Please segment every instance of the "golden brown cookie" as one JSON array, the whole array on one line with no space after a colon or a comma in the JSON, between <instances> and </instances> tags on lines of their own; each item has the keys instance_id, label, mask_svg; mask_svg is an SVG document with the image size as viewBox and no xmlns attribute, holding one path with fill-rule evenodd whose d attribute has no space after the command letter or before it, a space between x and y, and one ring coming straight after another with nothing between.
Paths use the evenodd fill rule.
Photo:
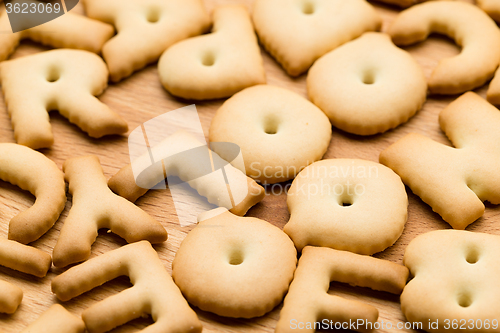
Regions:
<instances>
[{"instance_id":1,"label":"golden brown cookie","mask_svg":"<svg viewBox=\"0 0 500 333\"><path fill-rule=\"evenodd\" d=\"M482 201L488 201L494 204L500 204L500 174L497 169L500 164L499 144L500 140L500 111L473 92L469 91L447 106L439 115L440 126L456 149L436 142L420 134L409 134L389 147L380 154L380 162L394 170L411 189L416 194L455 229L464 229L484 214L485 207Z\"/></svg>"},{"instance_id":2,"label":"golden brown cookie","mask_svg":"<svg viewBox=\"0 0 500 333\"><path fill-rule=\"evenodd\" d=\"M54 304L35 321L23 330L22 333L48 333L52 332L63 333L83 333L85 330L85 325L82 319L71 314L65 308L58 304Z\"/></svg>"},{"instance_id":3,"label":"golden brown cookie","mask_svg":"<svg viewBox=\"0 0 500 333\"><path fill-rule=\"evenodd\" d=\"M0 266L2 266L38 277L45 277L51 266L51 256L44 252L35 248L13 241L0 238ZM23 291L19 288L7 282L0 280L0 312L11 314L15 312L22 301L23 295Z\"/></svg>"},{"instance_id":4,"label":"golden brown cookie","mask_svg":"<svg viewBox=\"0 0 500 333\"><path fill-rule=\"evenodd\" d=\"M244 6L236 5L226 5L215 8L213 15L213 28L211 34L196 37L182 41L167 49L160 59L158 66L159 75L164 88L172 94L181 98L201 100L228 97L243 89L254 85L267 83L261 54L248 11Z\"/></svg>"},{"instance_id":5,"label":"golden brown cookie","mask_svg":"<svg viewBox=\"0 0 500 333\"><path fill-rule=\"evenodd\" d=\"M52 227L59 217L65 206L66 200L66 191L63 174L56 164L42 154L27 147L10 143L0 143L0 179L11 183L33 194L36 198L34 205L25 211L12 218L9 227L9 238L22 243L27 244L36 240L44 234Z\"/></svg>"},{"instance_id":6,"label":"golden brown cookie","mask_svg":"<svg viewBox=\"0 0 500 333\"><path fill-rule=\"evenodd\" d=\"M55 267L64 267L70 264L86 260L90 255L92 245L98 235L98 229L106 228L120 236L130 243L146 239L152 243L160 243L166 241L167 233L163 226L141 209L125 199L111 192L108 186L97 156L84 156L69 159L65 161L63 168L65 179L69 184L69 191L73 196L71 209L65 221L58 239L53 251L53 258Z\"/></svg>"},{"instance_id":7,"label":"golden brown cookie","mask_svg":"<svg viewBox=\"0 0 500 333\"><path fill-rule=\"evenodd\" d=\"M404 185L399 176L390 169L378 163L356 159L328 159L314 163L303 170L294 180L287 194L287 202L291 217L283 229L292 239L300 252L306 245L329 247L364 254L371 254L382 251L396 242L402 233L407 219L408 200Z\"/></svg>"},{"instance_id":8,"label":"golden brown cookie","mask_svg":"<svg viewBox=\"0 0 500 333\"><path fill-rule=\"evenodd\" d=\"M4 97L11 120L15 138L18 143L36 149L50 147L53 143L53 136L49 120L48 111L57 110L72 123L76 125L90 136L96 138L113 134L121 134L128 131L128 126L124 120L107 106L94 97L101 94L107 86L108 76L106 65L100 57L87 51L64 49L44 52L0 63L0 76Z\"/></svg>"},{"instance_id":9,"label":"golden brown cookie","mask_svg":"<svg viewBox=\"0 0 500 333\"><path fill-rule=\"evenodd\" d=\"M330 328L353 328L350 323L355 322L354 329L360 332L371 332L378 318L378 310L372 306L358 301L345 299L328 293L331 281L347 283L353 286L366 287L376 290L397 294L401 293L406 283L408 276L408 268L385 260L327 248L307 246L303 251L289 291L285 299L275 333L290 333L299 331L315 333L315 323L327 319Z\"/></svg>"},{"instance_id":10,"label":"golden brown cookie","mask_svg":"<svg viewBox=\"0 0 500 333\"><path fill-rule=\"evenodd\" d=\"M499 22L500 20L500 1L498 0L476 0L477 5L496 21Z\"/></svg>"},{"instance_id":11,"label":"golden brown cookie","mask_svg":"<svg viewBox=\"0 0 500 333\"><path fill-rule=\"evenodd\" d=\"M229 99L221 106L212 120L209 135L210 142L228 142L236 144L240 147L243 157L247 175L263 184L271 184L292 179L306 166L322 158L330 144L331 134L331 125L328 119L320 109L299 95L283 88L265 85L260 85L243 90ZM223 159L224 154L213 148Z\"/></svg>"},{"instance_id":12,"label":"golden brown cookie","mask_svg":"<svg viewBox=\"0 0 500 333\"><path fill-rule=\"evenodd\" d=\"M6 12L0 9L0 61L7 59L10 54L14 52L19 43L23 39L29 39L40 43L58 48L68 48L85 50L99 54L105 42L112 37L114 33L114 29L111 25L80 15L74 14L69 12L55 19L32 28L15 33L8 33L12 30Z\"/></svg>"},{"instance_id":13,"label":"golden brown cookie","mask_svg":"<svg viewBox=\"0 0 500 333\"><path fill-rule=\"evenodd\" d=\"M347 132L360 135L371 135L384 132L405 122L419 110L426 99L427 89L427 83L423 72L419 65L414 61L410 54L394 45L388 35L380 33L366 33L357 39L341 46L322 57L311 67L307 79L307 86L310 99L315 104L327 115L334 126Z\"/></svg>"},{"instance_id":14,"label":"golden brown cookie","mask_svg":"<svg viewBox=\"0 0 500 333\"><path fill-rule=\"evenodd\" d=\"M142 241L127 245L94 258L82 264L71 268L52 280L52 290L60 300L67 301L71 299L120 276L125 275L129 277L134 286L120 293L95 304L83 312L82 317L89 332L106 332L129 321L150 313L155 323L147 327L144 331L153 332L174 332L197 333L202 332L202 326L198 319L196 314L189 306L165 269L156 252L148 241Z\"/></svg>"},{"instance_id":15,"label":"golden brown cookie","mask_svg":"<svg viewBox=\"0 0 500 333\"><path fill-rule=\"evenodd\" d=\"M458 94L481 86L492 77L500 61L500 31L493 20L477 7L469 3L458 1L430 1L412 7L400 13L391 25L388 30L395 44L399 46L410 45L425 40L430 33L440 33L452 38L462 49L459 55L441 60L432 73L428 81L429 91L434 94Z\"/></svg>"},{"instance_id":16,"label":"golden brown cookie","mask_svg":"<svg viewBox=\"0 0 500 333\"><path fill-rule=\"evenodd\" d=\"M205 10L202 0L108 0L104 1L98 0L84 0L83 2L87 15L92 18L114 25L117 31L117 35L110 39L103 47L102 54L109 68L111 80L116 82L129 76L134 72L157 60L166 49L179 41L202 33L207 30L210 25L210 20Z\"/></svg>"},{"instance_id":17,"label":"golden brown cookie","mask_svg":"<svg viewBox=\"0 0 500 333\"><path fill-rule=\"evenodd\" d=\"M18 287L5 281L0 280L0 313L13 314L17 309L21 303L23 298L23 291Z\"/></svg>"},{"instance_id":18,"label":"golden brown cookie","mask_svg":"<svg viewBox=\"0 0 500 333\"><path fill-rule=\"evenodd\" d=\"M253 206L262 200L266 194L264 188L248 177L241 171L222 159L218 154L212 151L203 143L199 141L192 135L185 131L179 131L165 139L123 168L108 181L109 187L116 193L133 202L159 183L165 180L165 176L178 176L185 181L201 195L205 196L210 203L227 208L234 214L243 216ZM210 166L210 171L214 171L213 165L225 165L224 169L228 184L221 179L221 175L215 173L205 174L206 163L202 163L201 159L204 154L211 155ZM176 158L177 154L190 151L194 153L184 158ZM190 162L194 159L199 158L196 164ZM153 155L155 163L150 162ZM227 195L229 188L231 197ZM193 152L198 148L204 149Z\"/></svg>"},{"instance_id":19,"label":"golden brown cookie","mask_svg":"<svg viewBox=\"0 0 500 333\"><path fill-rule=\"evenodd\" d=\"M303 73L321 56L343 44L358 37L367 31L375 31L380 29L382 21L373 7L364 0L275 0L255 0L253 12L253 19L257 33L261 42L269 53L280 63L289 75L297 76Z\"/></svg>"},{"instance_id":20,"label":"golden brown cookie","mask_svg":"<svg viewBox=\"0 0 500 333\"><path fill-rule=\"evenodd\" d=\"M500 286L497 282L500 278L500 237L496 235L454 230L440 230L426 233L412 240L405 251L404 263L409 269L413 277L405 288L401 296L401 308L409 322L421 322L424 330L430 332L499 332L500 294Z\"/></svg>"},{"instance_id":21,"label":"golden brown cookie","mask_svg":"<svg viewBox=\"0 0 500 333\"><path fill-rule=\"evenodd\" d=\"M225 317L248 318L261 316L270 311L280 303L293 277L296 265L296 252L292 242L280 229L264 221L254 218L235 216L222 207L200 216L200 224L188 234L181 244L172 265L172 277L190 303L205 311L209 311Z\"/></svg>"}]
</instances>

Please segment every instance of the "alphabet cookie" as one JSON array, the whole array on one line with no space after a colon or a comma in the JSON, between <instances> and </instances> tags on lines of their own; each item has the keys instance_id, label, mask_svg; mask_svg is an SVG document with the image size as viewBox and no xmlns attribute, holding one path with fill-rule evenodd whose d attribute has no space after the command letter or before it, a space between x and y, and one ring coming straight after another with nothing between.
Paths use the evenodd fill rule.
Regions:
<instances>
[{"instance_id":1,"label":"alphabet cookie","mask_svg":"<svg viewBox=\"0 0 500 333\"><path fill-rule=\"evenodd\" d=\"M371 254L382 251L396 242L402 233L406 222L408 201L404 185L399 177L389 168L374 162L352 159L330 159L313 163L298 174L288 192L287 202L291 217L283 229L292 239L300 252L306 245L328 247L364 254Z\"/></svg>"},{"instance_id":2,"label":"alphabet cookie","mask_svg":"<svg viewBox=\"0 0 500 333\"><path fill-rule=\"evenodd\" d=\"M253 19L260 41L266 49L283 67L290 76L297 76L303 73L319 58L323 55L348 41L353 40L367 31L375 31L380 29L382 21L373 7L364 0L302 0L298 1L282 0L256 0L254 6Z\"/></svg>"},{"instance_id":3,"label":"alphabet cookie","mask_svg":"<svg viewBox=\"0 0 500 333\"><path fill-rule=\"evenodd\" d=\"M33 247L28 246L12 240L0 239L0 266L6 267L28 274L38 277L45 277L51 266L52 261L50 255Z\"/></svg>"},{"instance_id":4,"label":"alphabet cookie","mask_svg":"<svg viewBox=\"0 0 500 333\"><path fill-rule=\"evenodd\" d=\"M487 100L492 104L496 105L500 105L500 71L497 70L496 74L491 82L487 92Z\"/></svg>"},{"instance_id":5,"label":"alphabet cookie","mask_svg":"<svg viewBox=\"0 0 500 333\"><path fill-rule=\"evenodd\" d=\"M69 48L86 50L95 53L100 53L102 47L106 41L112 37L114 33L114 29L111 25L79 15L75 14L69 12L59 17L44 24L16 33L9 33L11 30L10 23L5 11L0 11L0 50L0 61L7 59L10 54L14 52L19 43L23 39L30 39L40 43L58 48Z\"/></svg>"},{"instance_id":6,"label":"alphabet cookie","mask_svg":"<svg viewBox=\"0 0 500 333\"><path fill-rule=\"evenodd\" d=\"M86 260L90 256L91 248L98 234L98 230L106 227L130 243L146 239L152 243L161 243L167 239L167 233L163 226L145 212L127 200L111 192L107 185L97 156L83 156L69 159L64 163L63 168L65 179L69 184L69 191L73 196L73 205L64 223L58 240L53 251L53 259L55 267L64 267L70 264Z\"/></svg>"},{"instance_id":7,"label":"alphabet cookie","mask_svg":"<svg viewBox=\"0 0 500 333\"><path fill-rule=\"evenodd\" d=\"M491 17L496 21L499 22L500 20L500 1L496 0L476 0L477 5Z\"/></svg>"},{"instance_id":8,"label":"alphabet cookie","mask_svg":"<svg viewBox=\"0 0 500 333\"><path fill-rule=\"evenodd\" d=\"M199 100L221 98L230 96L239 91L250 86L266 83L266 79L263 62L258 44L248 12L244 6L234 5L228 5L215 8L213 15L214 25L212 34L195 37L178 43L169 48L161 57L158 66L161 81L165 89L174 95L187 99L195 99Z\"/></svg>"},{"instance_id":9,"label":"alphabet cookie","mask_svg":"<svg viewBox=\"0 0 500 333\"><path fill-rule=\"evenodd\" d=\"M279 333L296 332L298 327L303 332L316 333L315 324L325 318L337 323L353 322L357 323L357 330L361 332L371 332L378 317L378 310L372 306L358 301L345 299L328 293L330 282L335 281L349 284L353 286L367 287L376 290L399 294L405 286L409 273L406 267L385 260L322 247L313 247L307 246L303 251L289 291L285 298L275 332ZM300 322L303 327L299 327Z\"/></svg>"},{"instance_id":10,"label":"alphabet cookie","mask_svg":"<svg viewBox=\"0 0 500 333\"><path fill-rule=\"evenodd\" d=\"M125 121L117 114L95 97L103 92L107 85L108 77L108 72L105 64L100 57L87 51L63 49L44 52L0 63L0 78L5 99L17 142L35 149L50 147L53 143L53 136L49 122L48 111L57 110L72 123L76 124L91 137L98 138L107 135L124 133L128 131L128 127Z\"/></svg>"},{"instance_id":11,"label":"alphabet cookie","mask_svg":"<svg viewBox=\"0 0 500 333\"><path fill-rule=\"evenodd\" d=\"M331 137L331 124L323 112L304 98L286 89L265 85L248 88L234 95L221 106L212 120L209 136L210 142L229 142L237 144L241 149L245 165L245 170L248 176L262 183L271 184L288 180L293 178L306 166L322 158L328 148ZM224 159L224 155L214 148L216 152Z\"/></svg>"},{"instance_id":12,"label":"alphabet cookie","mask_svg":"<svg viewBox=\"0 0 500 333\"><path fill-rule=\"evenodd\" d=\"M496 235L453 230L441 230L425 233L412 240L406 249L404 257L404 263L409 269L413 277L405 288L401 296L401 308L408 321L423 323L423 329L429 332L459 332L464 330L474 332L499 332L500 294L500 287L498 283L500 276L500 260L498 256L500 252L500 237Z\"/></svg>"},{"instance_id":13,"label":"alphabet cookie","mask_svg":"<svg viewBox=\"0 0 500 333\"><path fill-rule=\"evenodd\" d=\"M485 207L482 201L488 201L494 204L500 204L500 176L497 171L500 160L499 148L500 137L498 129L500 125L500 111L473 92L468 92L447 106L439 115L440 126L452 143L457 149L440 144L420 134L410 134L380 153L380 162L394 170L411 189L438 214L455 229L463 229L483 215Z\"/></svg>"},{"instance_id":14,"label":"alphabet cookie","mask_svg":"<svg viewBox=\"0 0 500 333\"><path fill-rule=\"evenodd\" d=\"M442 33L455 40L462 50L459 55L441 60L432 73L428 81L429 91L434 94L458 94L481 86L492 77L500 61L500 31L493 20L477 7L469 3L458 1L432 1L414 6L400 13L390 27L388 31L396 45L408 45L425 40L431 32Z\"/></svg>"},{"instance_id":15,"label":"alphabet cookie","mask_svg":"<svg viewBox=\"0 0 500 333\"><path fill-rule=\"evenodd\" d=\"M392 5L396 5L400 7L406 8L421 2L427 1L429 0L376 0L376 1Z\"/></svg>"},{"instance_id":16,"label":"alphabet cookie","mask_svg":"<svg viewBox=\"0 0 500 333\"><path fill-rule=\"evenodd\" d=\"M155 323L147 327L143 332L176 332L197 333L202 331L202 326L195 313L189 306L176 285L166 271L156 252L146 240L136 243L127 245L94 258L82 264L73 267L52 280L52 290L61 301L67 301L105 283L119 276L126 275L130 278L133 287L93 305L81 314L89 332L106 332L129 321L140 317L146 314L151 314Z\"/></svg>"},{"instance_id":17,"label":"alphabet cookie","mask_svg":"<svg viewBox=\"0 0 500 333\"><path fill-rule=\"evenodd\" d=\"M234 214L243 216L254 205L262 200L266 194L264 188L248 177L241 171L225 161L217 154L209 149L206 145L198 141L195 137L184 131L178 131L150 149L147 153L139 157L123 168L109 180L108 185L116 193L133 202L143 195L151 188L165 179L165 175L172 176L176 175L185 181L201 195L205 196L210 203L227 208ZM227 183L222 179L220 175L213 172L214 168L203 163L203 157L211 154L211 159L206 160L215 166L228 164L224 166ZM185 158L177 158L179 153L192 151L193 153ZM194 148L205 148L205 149L194 152ZM206 167L210 169L211 173L205 174ZM153 156L155 163L151 164L151 156ZM231 196L227 195L229 187ZM197 163L191 163L194 158Z\"/></svg>"},{"instance_id":18,"label":"alphabet cookie","mask_svg":"<svg viewBox=\"0 0 500 333\"><path fill-rule=\"evenodd\" d=\"M297 261L295 249L290 239L278 228L264 221L254 218L236 216L228 212L221 212L224 208L217 209L200 215L200 224L188 234L181 244L172 264L172 277L189 302L203 310L212 312L222 316L249 318L261 316L270 311L280 303L293 277Z\"/></svg>"},{"instance_id":19,"label":"alphabet cookie","mask_svg":"<svg viewBox=\"0 0 500 333\"><path fill-rule=\"evenodd\" d=\"M0 179L11 183L33 194L36 198L34 205L25 211L12 218L10 222L8 238L24 244L27 244L36 240L44 234L52 227L59 217L65 206L66 198L64 178L63 174L56 164L42 154L27 147L10 143L0 143Z\"/></svg>"},{"instance_id":20,"label":"alphabet cookie","mask_svg":"<svg viewBox=\"0 0 500 333\"><path fill-rule=\"evenodd\" d=\"M21 332L24 333L46 333L50 332L67 333L83 333L85 330L85 325L82 319L71 314L65 308L58 304L54 304L34 322Z\"/></svg>"},{"instance_id":21,"label":"alphabet cookie","mask_svg":"<svg viewBox=\"0 0 500 333\"><path fill-rule=\"evenodd\" d=\"M102 54L109 68L111 80L117 82L129 76L134 72L157 60L166 49L179 41L202 33L207 30L210 25L210 20L204 8L202 0L125 0L84 0L83 2L87 15L92 18L115 25L118 34L110 39L103 47Z\"/></svg>"},{"instance_id":22,"label":"alphabet cookie","mask_svg":"<svg viewBox=\"0 0 500 333\"><path fill-rule=\"evenodd\" d=\"M10 240L0 239L0 266L2 266L38 277L44 277L51 266L51 256L44 252L35 248ZM19 288L7 282L0 280L0 313L6 313L11 314L15 312L22 301L23 295L23 291Z\"/></svg>"},{"instance_id":23,"label":"alphabet cookie","mask_svg":"<svg viewBox=\"0 0 500 333\"><path fill-rule=\"evenodd\" d=\"M405 122L419 110L426 99L427 85L423 71L413 59L410 54L394 45L388 35L379 33L366 33L359 38L343 45L319 59L310 69L307 79L308 94L312 102L325 112L334 126L350 133L361 135L371 135L384 132Z\"/></svg>"},{"instance_id":24,"label":"alphabet cookie","mask_svg":"<svg viewBox=\"0 0 500 333\"><path fill-rule=\"evenodd\" d=\"M18 308L22 301L23 297L23 291L18 287L5 281L0 280L0 313L13 314Z\"/></svg>"}]
</instances>

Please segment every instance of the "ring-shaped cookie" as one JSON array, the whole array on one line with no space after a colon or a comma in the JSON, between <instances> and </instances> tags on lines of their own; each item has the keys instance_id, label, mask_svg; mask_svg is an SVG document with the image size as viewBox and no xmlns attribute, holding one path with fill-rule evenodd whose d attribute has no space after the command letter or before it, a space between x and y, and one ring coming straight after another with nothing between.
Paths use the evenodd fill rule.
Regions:
<instances>
[{"instance_id":1,"label":"ring-shaped cookie","mask_svg":"<svg viewBox=\"0 0 500 333\"><path fill-rule=\"evenodd\" d=\"M384 132L405 122L419 110L426 99L427 87L426 79L422 70L409 53L396 47L391 41L389 35L378 33L366 33L361 37L338 48L319 59L310 70L307 79L308 94L312 102L325 112L334 126L350 133L361 135L370 135Z\"/></svg>"},{"instance_id":2,"label":"ring-shaped cookie","mask_svg":"<svg viewBox=\"0 0 500 333\"><path fill-rule=\"evenodd\" d=\"M209 311L225 317L248 318L261 316L270 311L279 304L287 291L296 267L296 251L291 240L278 228L264 221L254 218L235 216L221 207L206 213L207 217L194 229L190 232L181 244L172 264L172 277L190 303L205 311Z\"/></svg>"},{"instance_id":3,"label":"ring-shaped cookie","mask_svg":"<svg viewBox=\"0 0 500 333\"><path fill-rule=\"evenodd\" d=\"M55 163L46 157L41 153L24 146L10 143L0 143L0 179L4 181L8 182L32 193L36 198L34 205L25 211L12 218L10 222L9 229L8 238L19 242L25 244L35 241L49 230L57 220L65 206L66 198L64 176L61 170L57 167Z\"/></svg>"},{"instance_id":4,"label":"ring-shaped cookie","mask_svg":"<svg viewBox=\"0 0 500 333\"><path fill-rule=\"evenodd\" d=\"M211 123L209 137L211 142L229 142L237 144L240 148L243 156L246 172L248 176L264 184L271 184L288 180L293 178L306 166L322 158L328 148L331 137L331 124L323 112L313 104L297 94L282 88L265 85L248 88L236 94L225 102L217 112ZM224 151L218 151L214 146L214 150L224 159Z\"/></svg>"},{"instance_id":5,"label":"ring-shaped cookie","mask_svg":"<svg viewBox=\"0 0 500 333\"><path fill-rule=\"evenodd\" d=\"M390 169L376 162L354 159L330 159L317 162L304 169L294 180L287 196L287 202L291 217L283 229L294 241L296 248L300 251L307 245L327 247L363 254L371 254L382 251L396 242L402 233L407 219L408 200L404 185L399 176Z\"/></svg>"},{"instance_id":6,"label":"ring-shaped cookie","mask_svg":"<svg viewBox=\"0 0 500 333\"><path fill-rule=\"evenodd\" d=\"M388 32L396 45L408 45L425 40L431 32L442 34L454 39L457 44L462 47L461 53L456 56L441 60L428 79L429 91L436 94L456 94L471 90L482 85L492 77L500 61L500 31L494 21L485 13L477 7L469 3L458 1L430 1L412 7L400 13L389 28Z\"/></svg>"}]
</instances>

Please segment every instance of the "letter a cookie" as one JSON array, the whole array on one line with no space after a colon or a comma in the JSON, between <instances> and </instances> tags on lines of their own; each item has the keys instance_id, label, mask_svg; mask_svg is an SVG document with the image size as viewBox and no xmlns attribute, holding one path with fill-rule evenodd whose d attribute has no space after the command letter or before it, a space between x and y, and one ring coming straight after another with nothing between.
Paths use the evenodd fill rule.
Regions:
<instances>
[{"instance_id":1,"label":"letter a cookie","mask_svg":"<svg viewBox=\"0 0 500 333\"><path fill-rule=\"evenodd\" d=\"M112 24L116 27L117 35L109 40L103 47L102 53L110 72L111 80L116 82L130 75L134 72L157 60L166 49L180 40L201 34L209 27L210 20L203 6L202 0L84 0L83 2L88 16L95 19Z\"/></svg>"},{"instance_id":2,"label":"letter a cookie","mask_svg":"<svg viewBox=\"0 0 500 333\"><path fill-rule=\"evenodd\" d=\"M441 128L457 149L440 144L420 134L409 134L382 152L380 156L380 162L394 170L411 189L416 194L455 229L463 229L483 215L485 207L482 201L488 201L494 204L500 204L500 174L497 169L500 164L500 111L473 92L468 92L453 102L440 113L439 119Z\"/></svg>"},{"instance_id":3,"label":"letter a cookie","mask_svg":"<svg viewBox=\"0 0 500 333\"><path fill-rule=\"evenodd\" d=\"M379 30L382 22L374 8L364 0L257 0L254 5L253 18L255 27L260 41L269 52L283 67L290 76L297 76L303 73L319 58L326 53L347 42L358 37L367 31Z\"/></svg>"},{"instance_id":4,"label":"letter a cookie","mask_svg":"<svg viewBox=\"0 0 500 333\"><path fill-rule=\"evenodd\" d=\"M424 331L444 333L453 332L500 332L499 326L500 316L500 259L498 255L500 251L500 237L496 235L453 230L439 230L420 235L409 243L404 256L404 264L408 267L413 278L406 286L401 296L401 304L402 310L408 321L422 323Z\"/></svg>"},{"instance_id":5,"label":"letter a cookie","mask_svg":"<svg viewBox=\"0 0 500 333\"><path fill-rule=\"evenodd\" d=\"M161 81L163 85L171 94L184 98L201 100L228 97L243 89L254 85L266 83L264 67L259 47L247 9L238 5L219 6L214 11L214 25L212 34L200 36L183 41L169 48L161 57L158 67Z\"/></svg>"}]
</instances>

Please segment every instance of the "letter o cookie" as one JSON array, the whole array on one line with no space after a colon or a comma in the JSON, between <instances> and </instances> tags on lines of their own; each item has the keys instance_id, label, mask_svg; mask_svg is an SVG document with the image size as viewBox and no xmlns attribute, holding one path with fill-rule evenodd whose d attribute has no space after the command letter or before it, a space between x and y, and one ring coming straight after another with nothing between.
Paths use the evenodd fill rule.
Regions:
<instances>
[{"instance_id":1,"label":"letter o cookie","mask_svg":"<svg viewBox=\"0 0 500 333\"><path fill-rule=\"evenodd\" d=\"M382 251L396 242L402 233L407 219L408 200L404 185L398 175L388 168L375 162L353 159L330 159L314 163L299 173L288 192L287 202L291 217L283 229L294 241L296 248L300 251L307 245L326 247L363 254L371 254Z\"/></svg>"},{"instance_id":2,"label":"letter o cookie","mask_svg":"<svg viewBox=\"0 0 500 333\"><path fill-rule=\"evenodd\" d=\"M245 170L248 176L262 183L273 184L291 179L306 166L322 158L328 148L331 137L331 126L327 118L321 110L302 97L288 90L282 88L264 85L260 85L243 90L226 101L217 112L212 121L209 134L210 142L229 142L237 144L241 149L245 165ZM224 151L218 151L214 146L214 150L224 159Z\"/></svg>"},{"instance_id":3,"label":"letter o cookie","mask_svg":"<svg viewBox=\"0 0 500 333\"><path fill-rule=\"evenodd\" d=\"M401 309L409 322L423 322L423 329L430 332L499 332L500 310L500 260L498 255L500 251L500 236L454 230L440 230L426 233L412 240L405 251L404 263L409 269L413 278L406 286L401 296ZM429 327L429 323L435 323L439 325ZM458 327L452 326L453 322L458 323Z\"/></svg>"},{"instance_id":4,"label":"letter o cookie","mask_svg":"<svg viewBox=\"0 0 500 333\"><path fill-rule=\"evenodd\" d=\"M218 215L225 208L218 208L204 214L208 219L201 221L197 227L190 232L181 244L172 264L172 277L190 303L205 311L209 311L225 317L249 318L261 316L270 311L279 304L287 291L295 270L297 261L295 249L290 239L278 228L264 221L254 218L236 216L226 211Z\"/></svg>"},{"instance_id":5,"label":"letter o cookie","mask_svg":"<svg viewBox=\"0 0 500 333\"><path fill-rule=\"evenodd\" d=\"M396 47L391 41L389 35L378 33L366 33L361 37L338 48L319 59L310 70L307 80L308 93L312 102L325 112L334 126L347 132L360 135L371 135L384 132L405 122L419 110L426 99L427 85L423 71L420 67L407 52Z\"/></svg>"}]
</instances>

